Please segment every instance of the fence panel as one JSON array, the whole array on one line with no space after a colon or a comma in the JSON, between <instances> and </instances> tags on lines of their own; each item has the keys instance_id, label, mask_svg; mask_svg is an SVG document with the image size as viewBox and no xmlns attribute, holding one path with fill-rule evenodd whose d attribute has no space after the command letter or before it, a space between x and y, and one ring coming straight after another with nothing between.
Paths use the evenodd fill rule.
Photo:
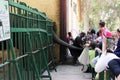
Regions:
<instances>
[{"instance_id":1,"label":"fence panel","mask_svg":"<svg viewBox=\"0 0 120 80\"><path fill-rule=\"evenodd\" d=\"M11 38L12 39L1 42L0 43L1 48L0 55L0 80L40 80L40 76L42 78L47 78L51 79L51 77L49 72L48 62L49 64L52 60L52 57L51 52L53 55L52 47L53 49L53 41L52 28L53 26L52 21L47 18L45 14L40 12L36 9L31 8L29 7L24 3L17 0L10 0L9 2L10 18L11 34ZM42 73L45 69L46 70L48 71L48 75L46 76L42 75Z\"/></svg>"}]
</instances>

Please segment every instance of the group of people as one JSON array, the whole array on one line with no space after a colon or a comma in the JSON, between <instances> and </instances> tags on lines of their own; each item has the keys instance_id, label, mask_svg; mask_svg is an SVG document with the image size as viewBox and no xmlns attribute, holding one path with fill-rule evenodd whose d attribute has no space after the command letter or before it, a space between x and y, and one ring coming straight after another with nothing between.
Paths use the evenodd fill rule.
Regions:
<instances>
[{"instance_id":1,"label":"group of people","mask_svg":"<svg viewBox=\"0 0 120 80\"><path fill-rule=\"evenodd\" d=\"M78 57L79 57L82 52L84 48L85 43L86 39L85 41L86 37L85 39L85 34L86 33L82 32L79 34L80 35L76 37L74 41L71 35L71 37L68 36L67 38L67 42L70 44L72 40L72 44L71 45L75 46L79 48L80 48L80 50L70 49L69 49L71 54L73 57L73 64L77 64ZM70 31L69 33L71 34Z\"/></svg>"},{"instance_id":2,"label":"group of people","mask_svg":"<svg viewBox=\"0 0 120 80\"><path fill-rule=\"evenodd\" d=\"M105 69L108 68L109 68L111 72L112 71L115 76L116 76L117 80L120 80L120 29L117 29L118 40L119 41L115 42L114 38L112 34L113 33L109 31L105 25L105 22L101 20L100 19L99 25L99 29L97 33L96 32L94 29L89 30L87 33L81 32L74 40L70 32L69 31L67 39L68 43L72 45L80 48L80 50L70 49L69 49L71 53L71 54L73 57L73 64L76 64L79 56L80 56L83 50L86 46L89 47L90 64L94 69L96 72L100 72ZM104 37L105 38L107 39L107 46L105 48L105 53L102 52ZM104 61L104 63L103 65L102 61ZM117 45L115 45L116 42ZM103 66L104 64L104 67Z\"/></svg>"}]
</instances>

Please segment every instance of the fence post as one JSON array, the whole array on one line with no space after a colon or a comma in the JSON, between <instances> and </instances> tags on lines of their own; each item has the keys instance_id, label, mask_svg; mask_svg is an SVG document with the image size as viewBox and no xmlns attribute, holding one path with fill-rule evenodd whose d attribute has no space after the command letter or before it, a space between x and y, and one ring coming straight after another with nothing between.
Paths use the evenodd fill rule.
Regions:
<instances>
[{"instance_id":1,"label":"fence post","mask_svg":"<svg viewBox=\"0 0 120 80\"><path fill-rule=\"evenodd\" d=\"M49 69L47 62L46 55L45 57L45 52L43 47L39 45L39 49L42 49L44 61L45 62L45 66L47 69L47 71L48 75L42 75L41 78L50 78L50 80L52 80ZM38 33L38 40L40 43L41 44L42 44L41 35L42 34Z\"/></svg>"},{"instance_id":2,"label":"fence post","mask_svg":"<svg viewBox=\"0 0 120 80\"><path fill-rule=\"evenodd\" d=\"M16 57L16 54L14 50L12 39L9 39L8 43L9 41L9 47L11 48L12 56L15 67L17 71L18 79L21 80L22 80L19 67L18 68L18 64L16 60L15 61Z\"/></svg>"},{"instance_id":3,"label":"fence post","mask_svg":"<svg viewBox=\"0 0 120 80\"><path fill-rule=\"evenodd\" d=\"M33 49L32 46L31 40L30 37L30 33L27 33L27 35L29 47L30 54L29 54L32 59L33 65L35 69L36 74L38 78L38 80L40 80L40 78L38 70L35 59L35 57L34 57L32 49Z\"/></svg>"}]
</instances>

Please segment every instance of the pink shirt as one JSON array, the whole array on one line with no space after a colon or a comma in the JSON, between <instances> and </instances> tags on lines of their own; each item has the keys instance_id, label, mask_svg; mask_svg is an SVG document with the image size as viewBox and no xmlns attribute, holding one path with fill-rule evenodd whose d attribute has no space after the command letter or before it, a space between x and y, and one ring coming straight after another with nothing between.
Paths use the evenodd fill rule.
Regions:
<instances>
[{"instance_id":1,"label":"pink shirt","mask_svg":"<svg viewBox=\"0 0 120 80\"><path fill-rule=\"evenodd\" d=\"M105 27L102 33L105 37L110 38L112 37L112 33L106 28Z\"/></svg>"}]
</instances>

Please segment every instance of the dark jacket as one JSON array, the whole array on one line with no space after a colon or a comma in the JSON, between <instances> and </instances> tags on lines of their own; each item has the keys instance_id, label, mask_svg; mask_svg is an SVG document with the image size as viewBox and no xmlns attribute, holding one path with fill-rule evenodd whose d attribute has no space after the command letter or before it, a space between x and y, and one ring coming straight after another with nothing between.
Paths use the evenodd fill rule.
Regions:
<instances>
[{"instance_id":1,"label":"dark jacket","mask_svg":"<svg viewBox=\"0 0 120 80\"><path fill-rule=\"evenodd\" d=\"M77 36L75 39L75 41L73 43L74 46L81 48L83 47L83 42L81 37Z\"/></svg>"},{"instance_id":2,"label":"dark jacket","mask_svg":"<svg viewBox=\"0 0 120 80\"><path fill-rule=\"evenodd\" d=\"M117 47L114 52L119 58L120 56L120 37L118 40Z\"/></svg>"}]
</instances>

